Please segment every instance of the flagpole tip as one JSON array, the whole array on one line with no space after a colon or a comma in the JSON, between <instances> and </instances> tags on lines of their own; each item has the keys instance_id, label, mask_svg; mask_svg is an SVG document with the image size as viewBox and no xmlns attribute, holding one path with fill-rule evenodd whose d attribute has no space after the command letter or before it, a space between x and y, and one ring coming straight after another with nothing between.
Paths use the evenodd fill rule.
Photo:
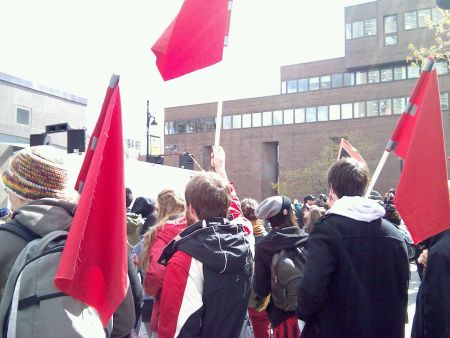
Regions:
<instances>
[{"instance_id":1,"label":"flagpole tip","mask_svg":"<svg viewBox=\"0 0 450 338\"><path fill-rule=\"evenodd\" d=\"M119 75L115 74L114 73L111 77L110 83L109 86L111 88L115 88L119 81L120 77Z\"/></svg>"}]
</instances>

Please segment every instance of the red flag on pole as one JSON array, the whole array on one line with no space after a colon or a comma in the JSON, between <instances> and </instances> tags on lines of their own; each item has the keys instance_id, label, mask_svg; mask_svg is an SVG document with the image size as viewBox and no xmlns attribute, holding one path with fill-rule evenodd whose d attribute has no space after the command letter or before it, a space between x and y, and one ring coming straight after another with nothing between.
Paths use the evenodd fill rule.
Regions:
<instances>
[{"instance_id":1,"label":"red flag on pole","mask_svg":"<svg viewBox=\"0 0 450 338\"><path fill-rule=\"evenodd\" d=\"M416 244L450 227L450 208L445 148L442 117L440 106L439 88L436 71L433 67L434 61L430 59L419 79L410 98L410 101L400 119L392 137L389 147L393 148L397 155L404 159L404 164L395 198L395 203L398 210L410 232Z\"/></svg>"},{"instance_id":2,"label":"red flag on pole","mask_svg":"<svg viewBox=\"0 0 450 338\"><path fill-rule=\"evenodd\" d=\"M343 138L341 138L339 151L338 152L338 160L345 157L351 157L360 162L366 165L366 163L362 156L360 154L358 150L350 144L350 142Z\"/></svg>"},{"instance_id":3,"label":"red flag on pole","mask_svg":"<svg viewBox=\"0 0 450 338\"><path fill-rule=\"evenodd\" d=\"M128 285L127 272L126 231L123 142L120 93L118 83L118 76L113 76L104 101L101 113L91 138L86 156L77 181L76 187L81 193L80 198L61 260L55 278L55 285L63 292L95 308L99 314L101 321L105 325L125 297Z\"/></svg>"},{"instance_id":4,"label":"red flag on pole","mask_svg":"<svg viewBox=\"0 0 450 338\"><path fill-rule=\"evenodd\" d=\"M179 13L153 46L152 49L157 58L156 64L164 80L166 81L206 67L222 61L223 49L227 42L232 0L185 0Z\"/></svg>"}]
</instances>

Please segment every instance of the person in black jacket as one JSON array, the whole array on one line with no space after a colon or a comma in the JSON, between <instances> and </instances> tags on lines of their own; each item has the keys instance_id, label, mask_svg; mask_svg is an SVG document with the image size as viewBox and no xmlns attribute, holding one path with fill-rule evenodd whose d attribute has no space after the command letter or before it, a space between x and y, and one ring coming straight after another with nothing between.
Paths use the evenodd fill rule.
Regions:
<instances>
[{"instance_id":1,"label":"person in black jacket","mask_svg":"<svg viewBox=\"0 0 450 338\"><path fill-rule=\"evenodd\" d=\"M403 338L404 334L408 295L409 271L409 264L406 246L403 237L397 228L389 222L382 219L386 211L375 201L361 197L364 193L368 180L368 171L366 166L352 159L346 158L338 161L330 167L328 174L329 194L328 199L330 207L325 216L317 221L308 241L308 259L306 263L304 277L300 283L297 310L298 317L307 323L301 336L305 336L313 330L322 338L346 338L350 337L367 338Z\"/></svg>"},{"instance_id":2,"label":"person in black jacket","mask_svg":"<svg viewBox=\"0 0 450 338\"><path fill-rule=\"evenodd\" d=\"M449 288L450 274L450 229L438 234L424 241L425 246L429 249L426 266L416 302L416 309L411 336L413 338L421 338L450 337L450 292Z\"/></svg>"},{"instance_id":3,"label":"person in black jacket","mask_svg":"<svg viewBox=\"0 0 450 338\"><path fill-rule=\"evenodd\" d=\"M268 219L272 226L272 231L256 244L255 261L254 290L260 297L265 297L271 293L271 265L274 254L282 250L306 245L308 235L300 228L295 220L291 201L288 197L282 196L275 196L267 199L260 203L257 208L255 214L259 219ZM288 338L299 337L300 331L297 319L294 311L285 311L275 306L272 299L266 308L274 333L274 337L279 337Z\"/></svg>"}]
</instances>

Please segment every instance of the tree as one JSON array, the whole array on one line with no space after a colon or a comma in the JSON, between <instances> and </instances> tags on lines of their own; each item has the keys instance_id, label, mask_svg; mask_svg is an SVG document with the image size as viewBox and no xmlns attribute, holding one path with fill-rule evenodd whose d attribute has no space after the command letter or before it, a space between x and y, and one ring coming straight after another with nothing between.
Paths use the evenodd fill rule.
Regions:
<instances>
[{"instance_id":1,"label":"tree","mask_svg":"<svg viewBox=\"0 0 450 338\"><path fill-rule=\"evenodd\" d=\"M332 137L321 150L317 158L307 166L301 169L289 171L280 175L279 183L273 185L274 189L280 194L290 197L291 199L298 198L300 194L309 194L307 193L317 194L326 193L328 189L327 174L328 168L336 161L340 143L340 137ZM374 150L374 145L370 143L358 133L353 132L342 136L350 142L360 152L362 156L369 153Z\"/></svg>"}]
</instances>

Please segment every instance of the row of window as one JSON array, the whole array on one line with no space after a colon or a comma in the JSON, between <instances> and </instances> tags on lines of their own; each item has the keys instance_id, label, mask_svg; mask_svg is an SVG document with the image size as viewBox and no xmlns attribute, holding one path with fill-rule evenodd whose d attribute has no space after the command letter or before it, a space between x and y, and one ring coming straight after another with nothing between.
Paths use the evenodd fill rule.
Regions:
<instances>
[{"instance_id":1,"label":"row of window","mask_svg":"<svg viewBox=\"0 0 450 338\"><path fill-rule=\"evenodd\" d=\"M281 93L286 94L298 92L315 91L313 90L336 88L376 83L418 78L420 73L419 67L412 65L401 65L401 66L377 69L356 72L340 73L315 77L282 81L281 86ZM440 75L444 75L449 73L448 65L446 61L438 61L435 63L437 72Z\"/></svg>"},{"instance_id":2,"label":"row of window","mask_svg":"<svg viewBox=\"0 0 450 338\"><path fill-rule=\"evenodd\" d=\"M442 19L442 12L437 8L426 8L428 9L423 9L404 13L404 30L409 30L419 28L427 27L430 22L435 25ZM355 22L346 23L346 38L347 40L370 36L375 36L377 33L377 24L376 19L367 19L369 20L353 21ZM384 16L384 23L385 45L389 45L396 44L397 36L397 14ZM390 38L386 41L387 34Z\"/></svg>"},{"instance_id":3,"label":"row of window","mask_svg":"<svg viewBox=\"0 0 450 338\"><path fill-rule=\"evenodd\" d=\"M397 97L393 98L383 99L323 106L260 112L223 116L222 127L223 130L284 125L346 119L382 116L402 113L407 101L408 97ZM183 121L167 121L165 124L165 135L173 134L196 133L206 132L215 130L215 118L212 117ZM441 93L441 110L449 110L448 93Z\"/></svg>"}]
</instances>

